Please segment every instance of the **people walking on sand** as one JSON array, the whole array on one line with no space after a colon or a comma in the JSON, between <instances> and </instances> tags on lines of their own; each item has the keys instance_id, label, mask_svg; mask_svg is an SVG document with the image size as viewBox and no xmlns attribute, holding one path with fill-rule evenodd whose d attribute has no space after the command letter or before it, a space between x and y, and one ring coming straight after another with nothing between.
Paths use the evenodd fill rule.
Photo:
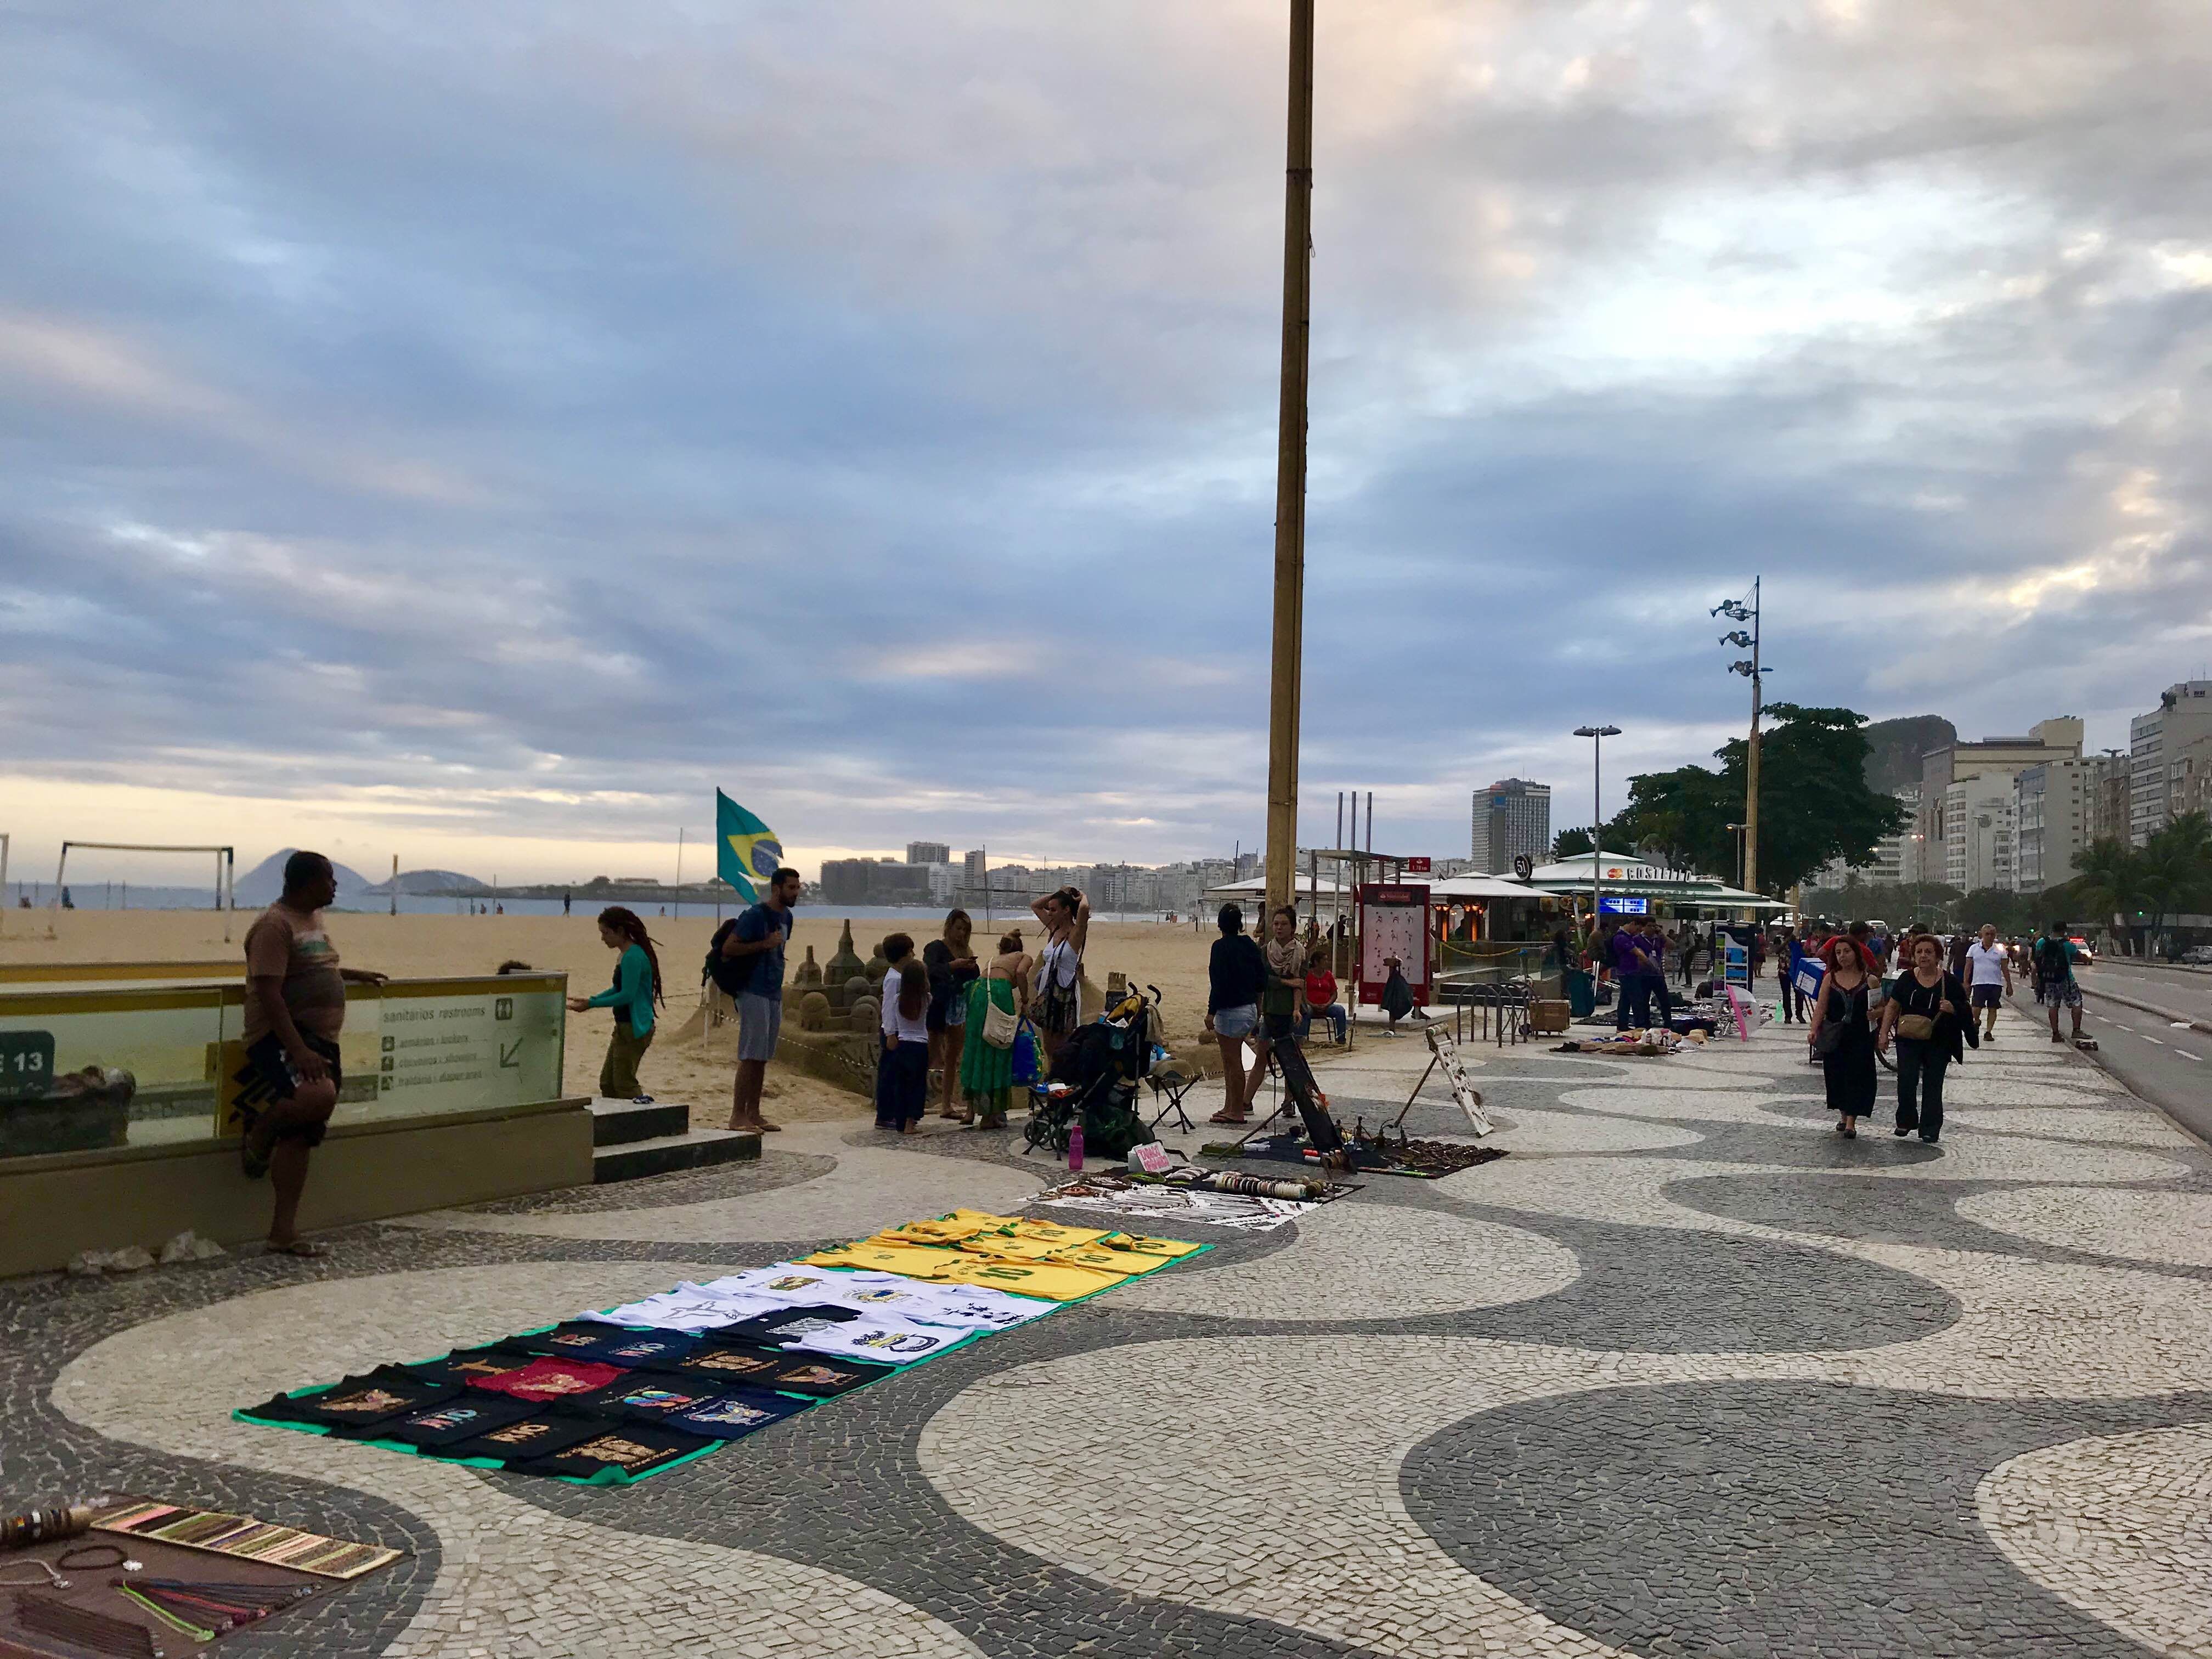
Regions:
<instances>
[{"instance_id":1,"label":"people walking on sand","mask_svg":"<svg viewBox=\"0 0 2212 1659\"><path fill-rule=\"evenodd\" d=\"M2031 950L2030 965L2037 1002L2047 1011L2051 1042L2063 1042L2059 1030L2060 1008L2070 1009L2072 1040L2078 1044L2083 1041L2083 998L2073 970L2074 952L2063 921L2051 921Z\"/></svg>"},{"instance_id":2,"label":"people walking on sand","mask_svg":"<svg viewBox=\"0 0 2212 1659\"><path fill-rule=\"evenodd\" d=\"M930 1036L927 1025L929 977L908 935L899 933L886 939L880 946L888 967L880 988L879 1022L883 1040L875 1091L876 1127L913 1133L927 1111Z\"/></svg>"},{"instance_id":3,"label":"people walking on sand","mask_svg":"<svg viewBox=\"0 0 2212 1659\"><path fill-rule=\"evenodd\" d=\"M736 1003L739 1025L738 1054L729 1128L741 1132L775 1132L782 1127L763 1118L761 1104L767 1064L773 1059L780 1031L787 947L794 923L793 910L799 896L800 878L795 869L778 868L768 884L767 895L718 932L719 952L726 965L716 981Z\"/></svg>"},{"instance_id":4,"label":"people walking on sand","mask_svg":"<svg viewBox=\"0 0 2212 1659\"><path fill-rule=\"evenodd\" d=\"M1296 937L1296 908L1286 903L1276 908L1270 915L1270 937L1261 949L1268 973L1261 1000L1263 1032L1267 1045L1295 1040L1303 1007L1307 953Z\"/></svg>"},{"instance_id":5,"label":"people walking on sand","mask_svg":"<svg viewBox=\"0 0 2212 1659\"><path fill-rule=\"evenodd\" d=\"M1826 969L1820 993L1814 1001L1808 1036L1808 1046L1823 1067L1826 1106L1838 1114L1837 1132L1845 1138L1856 1138L1856 1119L1873 1114L1877 1090L1875 1042L1868 1006L1874 977L1862 948L1846 935L1832 937L1820 953Z\"/></svg>"},{"instance_id":6,"label":"people walking on sand","mask_svg":"<svg viewBox=\"0 0 2212 1659\"><path fill-rule=\"evenodd\" d=\"M337 896L331 860L319 853L298 850L285 861L283 895L261 915L244 935L246 989L240 1021L245 1064L235 1075L235 1107L242 1121L241 1169L248 1179L270 1178L275 1200L266 1246L270 1252L318 1258L329 1254L325 1245L300 1238L297 1218L313 1148L321 1144L343 1082L338 1040L345 1019L347 982L383 983L383 974L343 968L325 925L324 910Z\"/></svg>"},{"instance_id":7,"label":"people walking on sand","mask_svg":"<svg viewBox=\"0 0 2212 1659\"><path fill-rule=\"evenodd\" d=\"M1029 1012L1029 988L1034 963L1024 949L1022 934L1016 929L1000 937L993 961L968 988L968 1040L960 1060L961 1086L974 1127L1003 1128L1013 1088L1013 1033ZM992 1041L994 1009L1007 1040L1003 1045Z\"/></svg>"},{"instance_id":8,"label":"people walking on sand","mask_svg":"<svg viewBox=\"0 0 2212 1659\"><path fill-rule=\"evenodd\" d=\"M567 1006L579 1014L598 1007L611 1010L613 1025L597 1090L600 1098L650 1103L639 1081L638 1068L654 1036L654 1005L663 1000L663 985L656 947L642 920L627 907L613 906L601 910L597 921L602 944L619 953L611 988L589 998L569 997Z\"/></svg>"},{"instance_id":9,"label":"people walking on sand","mask_svg":"<svg viewBox=\"0 0 2212 1659\"><path fill-rule=\"evenodd\" d=\"M1976 1018L1983 1022L1982 1040L1993 1042L1999 1009L2014 992L2009 952L1998 941L1996 927L1988 922L1980 928L1978 940L1966 950L1966 979L1971 1005Z\"/></svg>"},{"instance_id":10,"label":"people walking on sand","mask_svg":"<svg viewBox=\"0 0 2212 1659\"><path fill-rule=\"evenodd\" d=\"M1259 945L1243 933L1243 912L1235 903L1222 904L1216 918L1221 936L1212 945L1209 962L1209 994L1204 1024L1204 1034L1218 1041L1225 1103L1209 1121L1218 1124L1237 1124L1248 1121L1249 1100L1255 1090L1259 1066L1249 1077L1243 1060L1243 1045L1259 1033L1261 998L1267 987L1267 966ZM1265 1049L1261 1048L1260 1066L1264 1066Z\"/></svg>"},{"instance_id":11,"label":"people walking on sand","mask_svg":"<svg viewBox=\"0 0 2212 1659\"><path fill-rule=\"evenodd\" d=\"M1911 966L1896 975L1882 1008L1875 1047L1886 1050L1893 1036L1897 1042L1898 1115L1893 1133L1901 1138L1917 1130L1923 1143L1936 1144L1940 1139L1944 1121L1943 1087L1947 1066L1962 1060L1966 1042L1979 1048L1980 1035L1971 1016L1965 987L1944 969L1942 944L1931 933L1921 933L1908 940Z\"/></svg>"},{"instance_id":12,"label":"people walking on sand","mask_svg":"<svg viewBox=\"0 0 2212 1659\"><path fill-rule=\"evenodd\" d=\"M932 1048L931 1066L941 1078L940 1116L965 1121L973 1115L955 1102L960 1081L960 1065L967 1037L968 988L980 971L971 947L972 921L967 912L957 908L947 913L941 936L923 947L922 960L930 979L931 996L927 1017Z\"/></svg>"},{"instance_id":13,"label":"people walking on sand","mask_svg":"<svg viewBox=\"0 0 2212 1659\"><path fill-rule=\"evenodd\" d=\"M1082 963L1091 914L1086 896L1070 885L1032 902L1032 909L1045 931L1045 941L1037 957L1037 981L1034 997L1035 1021L1048 1071L1065 1042L1080 1023Z\"/></svg>"}]
</instances>

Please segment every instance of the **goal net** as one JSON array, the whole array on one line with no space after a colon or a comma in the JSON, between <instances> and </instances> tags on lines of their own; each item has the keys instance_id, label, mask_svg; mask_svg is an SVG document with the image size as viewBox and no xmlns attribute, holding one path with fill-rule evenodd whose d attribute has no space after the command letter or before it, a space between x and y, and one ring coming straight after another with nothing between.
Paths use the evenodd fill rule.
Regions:
<instances>
[{"instance_id":1,"label":"goal net","mask_svg":"<svg viewBox=\"0 0 2212 1659\"><path fill-rule=\"evenodd\" d=\"M64 908L78 908L78 901L71 887L70 865L72 854L78 854L77 867L81 878L86 865L82 854L89 852L154 854L207 859L212 862L212 904L224 915L224 942L230 939L229 913L234 908L234 848L220 845L153 843L116 843L66 839L61 843L50 908L57 912ZM107 902L112 883L103 884L101 899Z\"/></svg>"}]
</instances>

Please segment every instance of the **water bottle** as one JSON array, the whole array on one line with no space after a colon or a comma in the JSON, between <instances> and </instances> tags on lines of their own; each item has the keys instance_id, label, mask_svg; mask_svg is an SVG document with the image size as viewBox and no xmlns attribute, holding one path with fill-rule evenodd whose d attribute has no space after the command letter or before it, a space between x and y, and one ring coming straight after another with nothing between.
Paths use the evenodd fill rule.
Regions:
<instances>
[{"instance_id":1,"label":"water bottle","mask_svg":"<svg viewBox=\"0 0 2212 1659\"><path fill-rule=\"evenodd\" d=\"M1068 1169L1073 1172L1081 1172L1084 1167L1084 1136L1082 1125L1079 1118L1071 1124L1068 1142Z\"/></svg>"}]
</instances>

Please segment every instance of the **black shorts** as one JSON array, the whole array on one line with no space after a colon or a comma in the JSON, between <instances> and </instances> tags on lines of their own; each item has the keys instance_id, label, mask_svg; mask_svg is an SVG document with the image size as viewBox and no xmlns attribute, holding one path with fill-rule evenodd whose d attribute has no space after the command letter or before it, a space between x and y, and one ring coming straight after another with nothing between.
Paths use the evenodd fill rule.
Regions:
<instances>
[{"instance_id":1,"label":"black shorts","mask_svg":"<svg viewBox=\"0 0 2212 1659\"><path fill-rule=\"evenodd\" d=\"M1290 1041L1293 1038L1297 1024L1296 1014L1264 1013L1262 1017L1262 1035L1271 1042Z\"/></svg>"},{"instance_id":2,"label":"black shorts","mask_svg":"<svg viewBox=\"0 0 2212 1659\"><path fill-rule=\"evenodd\" d=\"M246 1063L235 1075L239 1089L235 1103L249 1134L263 1109L294 1097L301 1083L280 1039L271 1031L256 1041L246 1049ZM303 1031L300 1034L308 1048L328 1064L334 1089L343 1085L339 1046L331 1040ZM311 1147L322 1144L327 1125L319 1122L283 1130L279 1138L295 1139Z\"/></svg>"},{"instance_id":3,"label":"black shorts","mask_svg":"<svg viewBox=\"0 0 2212 1659\"><path fill-rule=\"evenodd\" d=\"M1975 1008L2002 1007L2003 987L1999 984L1976 984L1970 988L1970 1006Z\"/></svg>"}]
</instances>

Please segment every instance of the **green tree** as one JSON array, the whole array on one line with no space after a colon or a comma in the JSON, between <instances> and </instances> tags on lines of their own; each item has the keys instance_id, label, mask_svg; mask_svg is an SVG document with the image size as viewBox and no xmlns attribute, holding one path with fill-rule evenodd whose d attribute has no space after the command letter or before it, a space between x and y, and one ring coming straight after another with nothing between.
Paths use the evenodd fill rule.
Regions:
<instances>
[{"instance_id":1,"label":"green tree","mask_svg":"<svg viewBox=\"0 0 2212 1659\"><path fill-rule=\"evenodd\" d=\"M1875 843L1903 826L1905 811L1893 799L1873 790L1865 782L1865 717L1851 710L1777 703L1769 707L1776 725L1762 737L1759 868L1761 890L1778 896L1833 860L1860 868L1873 862ZM1737 835L1727 827L1744 817L1747 742L1737 738L1715 752L1723 763L1718 771L1695 765L1632 778L1629 819L1638 841L1668 849L1672 860L1733 879L1737 869Z\"/></svg>"},{"instance_id":2,"label":"green tree","mask_svg":"<svg viewBox=\"0 0 2212 1659\"><path fill-rule=\"evenodd\" d=\"M1575 827L1560 831L1555 837L1551 855L1557 861L1587 854L1592 851L1592 841L1588 829Z\"/></svg>"}]
</instances>

